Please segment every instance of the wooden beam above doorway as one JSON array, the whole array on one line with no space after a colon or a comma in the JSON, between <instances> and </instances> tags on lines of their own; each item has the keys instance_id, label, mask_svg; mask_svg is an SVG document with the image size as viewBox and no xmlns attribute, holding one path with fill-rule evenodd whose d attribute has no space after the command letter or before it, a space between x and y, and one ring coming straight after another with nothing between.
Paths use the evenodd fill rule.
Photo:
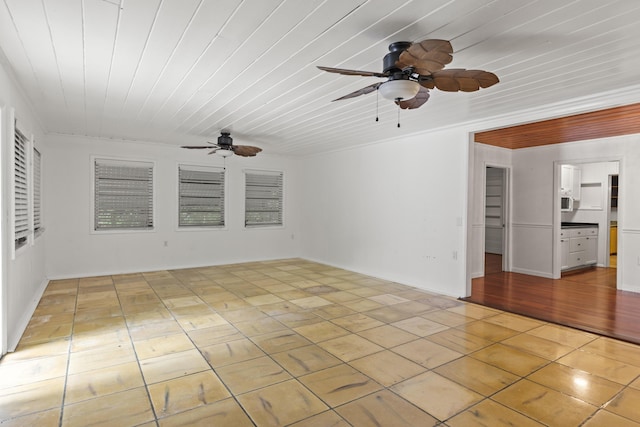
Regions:
<instances>
[{"instance_id":1,"label":"wooden beam above doorway","mask_svg":"<svg viewBox=\"0 0 640 427\"><path fill-rule=\"evenodd\" d=\"M475 133L474 141L490 145L511 149L515 149L561 143L594 139L631 134L640 133L640 103L628 105L553 119Z\"/></svg>"}]
</instances>

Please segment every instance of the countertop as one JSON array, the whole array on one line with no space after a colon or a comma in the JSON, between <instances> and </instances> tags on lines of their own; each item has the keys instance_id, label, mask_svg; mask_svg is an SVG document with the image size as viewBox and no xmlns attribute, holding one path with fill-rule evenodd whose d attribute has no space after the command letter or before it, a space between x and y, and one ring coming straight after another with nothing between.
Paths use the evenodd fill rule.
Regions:
<instances>
[{"instance_id":1,"label":"countertop","mask_svg":"<svg viewBox=\"0 0 640 427\"><path fill-rule=\"evenodd\" d=\"M598 224L596 223L589 223L569 222L563 222L561 223L561 227L562 229L575 228L598 228Z\"/></svg>"}]
</instances>

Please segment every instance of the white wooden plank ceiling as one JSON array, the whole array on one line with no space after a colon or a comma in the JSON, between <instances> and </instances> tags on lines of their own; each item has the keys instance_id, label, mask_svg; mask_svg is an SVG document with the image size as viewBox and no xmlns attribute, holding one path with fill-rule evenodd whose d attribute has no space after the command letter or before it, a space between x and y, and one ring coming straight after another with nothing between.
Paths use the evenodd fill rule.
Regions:
<instances>
[{"instance_id":1,"label":"white wooden plank ceiling","mask_svg":"<svg viewBox=\"0 0 640 427\"><path fill-rule=\"evenodd\" d=\"M237 144L251 143L273 153L304 155L364 144L420 131L636 85L640 63L640 2L633 0L219 0L1 0L0 11L0 59L5 61L28 97L46 132L145 141L179 145L214 140L222 129L231 130ZM427 37L451 40L454 60L447 68L485 69L499 75L500 84L473 93L431 91L431 99L419 109L401 111L401 129L396 126L398 109L392 102L379 98L379 122L375 122L376 93L338 102L330 101L381 79L330 74L317 70L316 65L382 72L382 58L393 41L419 41Z\"/></svg>"}]
</instances>

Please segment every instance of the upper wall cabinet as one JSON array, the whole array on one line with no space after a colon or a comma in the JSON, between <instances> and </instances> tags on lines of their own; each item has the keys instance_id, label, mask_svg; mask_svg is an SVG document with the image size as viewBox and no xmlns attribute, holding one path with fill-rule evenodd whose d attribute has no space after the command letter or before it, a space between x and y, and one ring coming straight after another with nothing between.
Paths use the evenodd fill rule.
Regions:
<instances>
[{"instance_id":1,"label":"upper wall cabinet","mask_svg":"<svg viewBox=\"0 0 640 427\"><path fill-rule=\"evenodd\" d=\"M579 201L581 194L581 169L573 165L565 164L561 166L561 195L566 196L572 197L574 201Z\"/></svg>"}]
</instances>

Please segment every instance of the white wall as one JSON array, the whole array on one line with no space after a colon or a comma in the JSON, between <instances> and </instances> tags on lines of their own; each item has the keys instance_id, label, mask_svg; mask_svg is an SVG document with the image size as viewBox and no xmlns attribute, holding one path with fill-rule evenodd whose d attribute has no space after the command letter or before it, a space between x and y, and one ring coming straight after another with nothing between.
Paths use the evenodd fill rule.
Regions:
<instances>
[{"instance_id":1,"label":"white wall","mask_svg":"<svg viewBox=\"0 0 640 427\"><path fill-rule=\"evenodd\" d=\"M315 156L304 159L301 208L301 228L304 232L302 250L302 257L447 295L458 296L465 295L466 191L467 182L468 136L467 131L455 129L426 134L344 151Z\"/></svg>"},{"instance_id":2,"label":"white wall","mask_svg":"<svg viewBox=\"0 0 640 427\"><path fill-rule=\"evenodd\" d=\"M179 163L222 166L224 159L201 150L187 150L172 146L126 141L116 141L65 136L50 136L49 141L50 149L47 156L45 178L49 189L46 193L46 224L50 226L48 230L46 270L49 278L81 277L119 273L202 266L294 257L298 255L299 235L295 211L298 188L296 163L286 157L272 156L264 152L253 158L231 157L226 160L226 228L220 229L182 231L177 229L177 167ZM154 161L155 201L155 229L151 232L96 233L92 231L92 156ZM284 172L284 228L244 229L244 169L280 170Z\"/></svg>"},{"instance_id":3,"label":"white wall","mask_svg":"<svg viewBox=\"0 0 640 427\"><path fill-rule=\"evenodd\" d=\"M511 242L512 264L512 271L521 273L553 278L553 234L554 200L556 192L554 188L554 165L555 155L548 153L544 147L514 150L512 154L513 167L512 178L512 213L511 220L512 238Z\"/></svg>"},{"instance_id":4,"label":"white wall","mask_svg":"<svg viewBox=\"0 0 640 427\"><path fill-rule=\"evenodd\" d=\"M0 159L1 163L2 203L0 210L2 214L1 228L2 234L2 295L0 299L1 333L2 342L0 346L0 354L15 348L46 286L44 245L48 235L46 231L37 237L29 236L27 244L14 253L14 243L11 212L13 211L12 201L13 193L11 178L13 169L14 118L18 119L20 128L28 138L34 137L36 147L45 158L48 151L41 131L29 105L9 74L5 70L0 51L0 130L1 148Z\"/></svg>"}]
</instances>

